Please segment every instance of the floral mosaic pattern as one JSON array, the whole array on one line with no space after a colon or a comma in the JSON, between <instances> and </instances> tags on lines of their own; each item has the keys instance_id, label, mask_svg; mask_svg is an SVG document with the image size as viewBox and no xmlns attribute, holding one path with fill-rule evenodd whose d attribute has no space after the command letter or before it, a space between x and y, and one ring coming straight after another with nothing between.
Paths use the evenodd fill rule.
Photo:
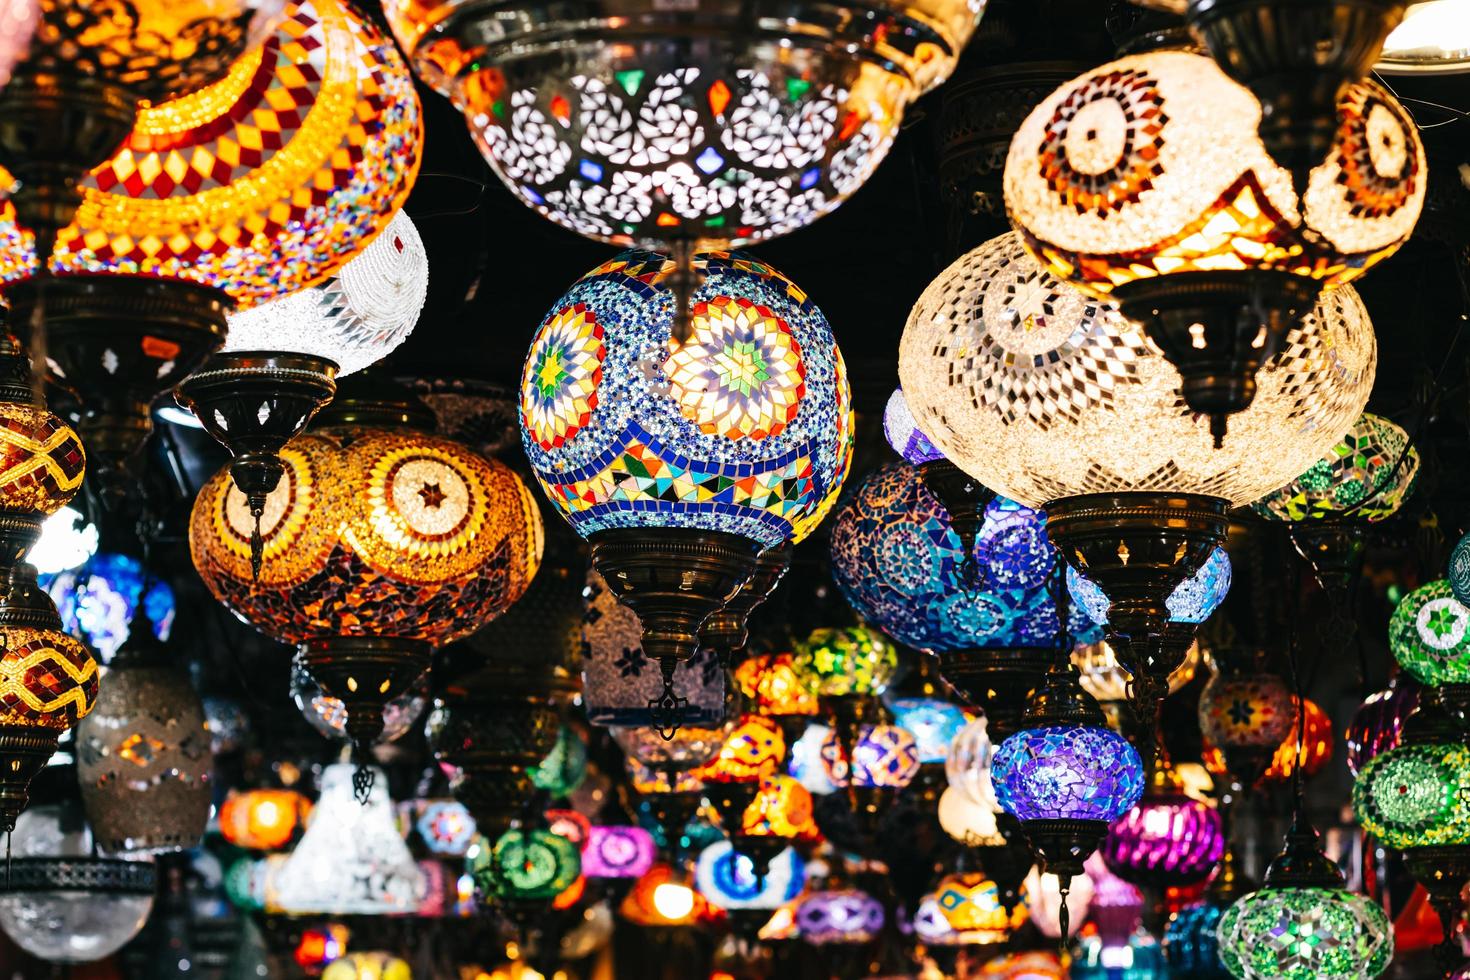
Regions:
<instances>
[{"instance_id":1,"label":"floral mosaic pattern","mask_svg":"<svg viewBox=\"0 0 1470 980\"><path fill-rule=\"evenodd\" d=\"M1470 682L1470 608L1457 600L1448 581L1438 579L1415 590L1401 600L1389 621L1389 646L1397 662L1420 683L1431 686Z\"/></svg>"},{"instance_id":2,"label":"floral mosaic pattern","mask_svg":"<svg viewBox=\"0 0 1470 980\"><path fill-rule=\"evenodd\" d=\"M962 543L947 512L926 487L918 470L907 463L894 463L876 470L842 506L830 534L833 576L852 606L865 618L905 644L929 651L994 647L1042 647L1056 645L1058 635L1057 611L1049 587L1057 556L1045 534L1044 515L1001 497L988 504L968 569ZM1075 639L1089 643L1102 637L1100 630L1081 608L1073 607L1069 625Z\"/></svg>"},{"instance_id":3,"label":"floral mosaic pattern","mask_svg":"<svg viewBox=\"0 0 1470 980\"><path fill-rule=\"evenodd\" d=\"M1201 695L1198 712L1201 730L1205 738L1219 747L1245 747L1274 748L1291 733L1296 723L1296 704L1285 682L1278 676L1267 674L1255 676L1218 675L1211 677Z\"/></svg>"},{"instance_id":4,"label":"floral mosaic pattern","mask_svg":"<svg viewBox=\"0 0 1470 980\"><path fill-rule=\"evenodd\" d=\"M804 292L773 269L738 253L707 252L695 259L703 279L692 296L693 338L677 350L671 340L675 300L666 282L674 263L652 252L629 251L595 269L568 290L538 334L522 378L522 424L527 453L547 495L584 537L606 529L663 525L729 532L751 538L768 548L807 530L839 488L850 457L850 393L841 357L825 319ZM564 337L566 310L576 310L577 356L550 360L554 338Z\"/></svg>"}]
</instances>

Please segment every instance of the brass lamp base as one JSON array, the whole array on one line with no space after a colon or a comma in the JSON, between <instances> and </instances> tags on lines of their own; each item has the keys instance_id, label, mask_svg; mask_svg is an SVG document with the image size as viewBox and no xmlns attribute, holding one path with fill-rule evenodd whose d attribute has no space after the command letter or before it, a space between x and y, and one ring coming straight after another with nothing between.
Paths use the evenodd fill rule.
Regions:
<instances>
[{"instance_id":1,"label":"brass lamp base","mask_svg":"<svg viewBox=\"0 0 1470 980\"><path fill-rule=\"evenodd\" d=\"M301 433L314 414L334 397L337 365L325 358L285 352L232 352L214 354L201 368L185 379L176 392L176 400L195 415L205 430L232 453L231 475L236 486L246 497L256 524L251 539L252 573L258 578L262 560L260 523L268 495L275 489L286 469L278 454L288 441Z\"/></svg>"},{"instance_id":2,"label":"brass lamp base","mask_svg":"<svg viewBox=\"0 0 1470 980\"><path fill-rule=\"evenodd\" d=\"M1364 78L1378 59L1387 36L1402 19L1407 0L1190 0L1186 19L1225 73L1251 90L1263 106L1259 132L1269 154L1292 173L1298 194L1305 194L1311 171L1325 161L1336 139L1338 101L1345 87Z\"/></svg>"},{"instance_id":3,"label":"brass lamp base","mask_svg":"<svg viewBox=\"0 0 1470 980\"><path fill-rule=\"evenodd\" d=\"M432 657L430 645L424 641L395 637L337 636L309 640L301 647L301 655L309 673L326 695L339 699L347 710L346 730L353 743L361 749L369 748L383 731L383 711L387 703L403 694L430 664Z\"/></svg>"},{"instance_id":4,"label":"brass lamp base","mask_svg":"<svg viewBox=\"0 0 1470 980\"><path fill-rule=\"evenodd\" d=\"M158 396L175 387L224 341L229 298L220 290L183 281L124 276L72 275L29 279L7 289L15 327L24 334L38 312L42 314L45 352L55 383L68 390L76 403L71 418L85 445L89 459L113 492L126 493L129 487L122 479L122 465L140 449L152 429L151 405Z\"/></svg>"},{"instance_id":5,"label":"brass lamp base","mask_svg":"<svg viewBox=\"0 0 1470 980\"><path fill-rule=\"evenodd\" d=\"M983 709L986 715L990 738L996 745L1020 729L1028 695L1040 685L1059 654L1051 648L993 648L943 651L938 654L940 675L971 706Z\"/></svg>"},{"instance_id":6,"label":"brass lamp base","mask_svg":"<svg viewBox=\"0 0 1470 980\"><path fill-rule=\"evenodd\" d=\"M677 729L686 700L675 696L672 675L676 664L697 652L700 632L706 621L736 595L755 573L760 549L756 541L736 534L684 528L652 527L602 530L589 536L591 562L619 601L639 616L644 654L659 661L664 679L663 695L649 703L657 728L669 739Z\"/></svg>"},{"instance_id":7,"label":"brass lamp base","mask_svg":"<svg viewBox=\"0 0 1470 980\"><path fill-rule=\"evenodd\" d=\"M10 726L0 726L0 831L8 833L14 830L16 820L28 803L30 783L55 752L61 732L49 728Z\"/></svg>"},{"instance_id":8,"label":"brass lamp base","mask_svg":"<svg viewBox=\"0 0 1470 980\"><path fill-rule=\"evenodd\" d=\"M1182 376L1181 394L1191 410L1209 417L1216 446L1223 444L1228 416L1248 408L1256 394L1256 374L1266 360L1273 356L1288 331L1312 310L1321 287L1317 281L1287 272L1240 271L1224 273L1199 272L1145 278L1118 287L1113 293L1124 315L1138 322Z\"/></svg>"},{"instance_id":9,"label":"brass lamp base","mask_svg":"<svg viewBox=\"0 0 1470 980\"><path fill-rule=\"evenodd\" d=\"M744 649L748 641L747 621L751 613L770 597L789 569L794 546L790 540L759 554L753 575L724 606L709 617L700 631L700 642L716 651L722 666L730 666L733 654Z\"/></svg>"}]
</instances>

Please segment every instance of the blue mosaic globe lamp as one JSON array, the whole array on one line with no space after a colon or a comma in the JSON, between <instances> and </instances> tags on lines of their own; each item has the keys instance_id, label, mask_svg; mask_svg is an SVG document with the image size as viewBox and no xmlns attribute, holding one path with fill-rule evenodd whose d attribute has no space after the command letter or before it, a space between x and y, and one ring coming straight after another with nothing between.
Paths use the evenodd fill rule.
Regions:
<instances>
[{"instance_id":1,"label":"blue mosaic globe lamp","mask_svg":"<svg viewBox=\"0 0 1470 980\"><path fill-rule=\"evenodd\" d=\"M1050 586L1058 558L1046 535L1044 514L998 496L983 507L983 521L967 548L954 517L933 492L922 467L894 462L873 472L837 513L830 538L833 576L849 602L863 618L905 644L938 655L941 675L973 704L981 706L1003 734L1015 730L1028 692L1035 688L1055 658L1059 616ZM1069 632L1078 642L1095 642L1102 632L1076 603L1069 614Z\"/></svg>"},{"instance_id":2,"label":"blue mosaic globe lamp","mask_svg":"<svg viewBox=\"0 0 1470 980\"><path fill-rule=\"evenodd\" d=\"M676 728L681 704L673 689L673 668L697 650L701 627L754 577L761 554L809 533L835 498L847 470L851 441L850 394L845 368L826 320L803 290L772 268L738 252L709 251L695 256L699 279L686 306L677 297L678 263L662 254L631 249L604 263L577 281L552 308L535 335L524 367L519 414L524 447L544 492L591 547L592 562L617 597L640 617L643 652L659 661L666 684L652 706L660 730ZM688 339L677 339L676 320L688 327Z\"/></svg>"},{"instance_id":3,"label":"blue mosaic globe lamp","mask_svg":"<svg viewBox=\"0 0 1470 980\"><path fill-rule=\"evenodd\" d=\"M1018 819L1044 871L1057 875L1062 885L1061 935L1069 933L1065 899L1071 878L1083 873L1083 862L1098 849L1113 823L1131 810L1141 799L1145 781L1143 764L1138 752L1125 738L1108 728L1099 703L1082 689L1074 666L1055 665L1023 715L1024 728L1004 741L992 762L992 781L1000 808Z\"/></svg>"}]
</instances>

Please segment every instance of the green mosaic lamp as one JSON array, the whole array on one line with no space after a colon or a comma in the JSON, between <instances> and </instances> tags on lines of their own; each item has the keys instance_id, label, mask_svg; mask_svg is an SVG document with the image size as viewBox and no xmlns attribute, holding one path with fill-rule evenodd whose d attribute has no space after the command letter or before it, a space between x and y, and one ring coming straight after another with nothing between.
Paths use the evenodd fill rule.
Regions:
<instances>
[{"instance_id":1,"label":"green mosaic lamp","mask_svg":"<svg viewBox=\"0 0 1470 980\"><path fill-rule=\"evenodd\" d=\"M1401 744L1374 757L1360 772L1353 787L1353 805L1359 824L1383 844L1400 852L1411 875L1424 886L1443 925L1445 940L1440 952L1448 974L1460 958L1454 943L1455 927L1463 910L1460 896L1470 877L1470 750L1459 722L1446 711L1437 688L1426 688L1417 707L1405 722Z\"/></svg>"},{"instance_id":2,"label":"green mosaic lamp","mask_svg":"<svg viewBox=\"0 0 1470 980\"><path fill-rule=\"evenodd\" d=\"M1310 564L1319 581L1341 608L1361 570L1365 526L1387 519L1399 511L1413 491L1421 460L1406 431L1388 419L1367 412L1310 467L1294 480L1253 504L1251 509L1267 520L1290 522L1293 545Z\"/></svg>"},{"instance_id":3,"label":"green mosaic lamp","mask_svg":"<svg viewBox=\"0 0 1470 980\"><path fill-rule=\"evenodd\" d=\"M1423 685L1440 688L1440 696L1450 712L1464 721L1470 708L1470 607L1458 600L1449 581L1437 580L1416 589L1403 598L1392 615L1389 624L1389 643L1391 651L1400 666Z\"/></svg>"}]
</instances>

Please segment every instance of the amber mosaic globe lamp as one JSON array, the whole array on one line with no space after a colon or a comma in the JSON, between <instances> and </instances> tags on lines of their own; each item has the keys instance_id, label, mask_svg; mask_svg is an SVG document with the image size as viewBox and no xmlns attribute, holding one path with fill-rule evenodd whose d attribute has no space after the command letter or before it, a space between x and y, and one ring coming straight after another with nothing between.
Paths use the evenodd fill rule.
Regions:
<instances>
[{"instance_id":1,"label":"amber mosaic globe lamp","mask_svg":"<svg viewBox=\"0 0 1470 980\"><path fill-rule=\"evenodd\" d=\"M1046 533L1070 565L1091 579L1109 602L1108 629L1129 644L1115 648L1126 669L1153 663L1148 675L1162 683L1187 648L1171 642L1169 599L1224 541L1229 507L1251 503L1307 469L1359 417L1372 385L1377 359L1376 340L1362 302L1348 286L1336 289L1288 335L1269 362L1251 407L1233 418L1233 438L1217 450L1206 420L1187 411L1180 399L1180 373L1148 338L1112 305L1074 289L1029 257L1020 237L1012 232L986 243L957 261L927 288L911 313L900 348L900 373L908 403L924 433L961 469L1006 498L1047 513Z\"/></svg>"},{"instance_id":2,"label":"amber mosaic globe lamp","mask_svg":"<svg viewBox=\"0 0 1470 980\"><path fill-rule=\"evenodd\" d=\"M85 646L65 633L53 602L36 583L34 567L21 562L9 569L6 592L0 599L0 638L5 642L0 657L0 830L12 832L17 817L26 807L30 782L54 753L60 736L90 712L98 697L98 664Z\"/></svg>"},{"instance_id":3,"label":"amber mosaic globe lamp","mask_svg":"<svg viewBox=\"0 0 1470 980\"><path fill-rule=\"evenodd\" d=\"M268 498L262 532L265 565L257 581L251 567L252 516L247 500L225 470L208 480L196 500L190 522L190 545L195 567L218 601L271 638L299 646L307 669L325 693L347 706L347 731L359 748L369 746L382 728L384 704L402 694L428 666L432 650L481 628L524 594L541 561L543 531L537 507L527 487L505 465L482 458L460 444L429 434L434 420L423 404L399 387L360 375L342 387L330 411L319 414L314 427L282 452L287 471Z\"/></svg>"},{"instance_id":4,"label":"amber mosaic globe lamp","mask_svg":"<svg viewBox=\"0 0 1470 980\"><path fill-rule=\"evenodd\" d=\"M1365 527L1395 515L1412 494L1420 463L1419 451L1411 446L1408 433L1392 421L1366 412L1317 462L1288 484L1255 502L1251 509L1268 520L1289 522L1294 547L1310 563L1319 582L1342 608L1361 569Z\"/></svg>"},{"instance_id":5,"label":"amber mosaic globe lamp","mask_svg":"<svg viewBox=\"0 0 1470 980\"><path fill-rule=\"evenodd\" d=\"M224 65L220 80L142 110L120 146L86 176L77 213L59 231L47 268L53 275L39 278L35 229L8 209L0 223L0 277L19 330L41 317L53 379L76 396L82 435L98 463L115 468L135 452L151 428L147 405L191 373L225 338L228 312L279 298L327 279L375 239L402 206L418 169L422 123L411 75L389 39L341 0L302 0L286 5L283 16L256 49ZM164 24L172 31L186 26L185 11L241 5L213 2L145 4L170 12ZM259 398L235 423L261 431ZM291 412L273 402L267 416Z\"/></svg>"},{"instance_id":6,"label":"amber mosaic globe lamp","mask_svg":"<svg viewBox=\"0 0 1470 980\"><path fill-rule=\"evenodd\" d=\"M749 243L804 227L857 190L887 154L907 103L948 76L986 4L961 0L888 0L865 6L702 6L676 11L653 0L642 0L613 12L592 5L561 8L526 2L501 10L477 0L392 0L384 6L390 24L424 81L453 100L491 167L517 197L550 220L587 236L623 245L663 241Z\"/></svg>"},{"instance_id":7,"label":"amber mosaic globe lamp","mask_svg":"<svg viewBox=\"0 0 1470 980\"><path fill-rule=\"evenodd\" d=\"M1201 694L1198 709L1200 728L1205 739L1223 753L1227 771L1247 787L1256 784L1269 768L1282 744L1293 740L1297 725L1297 704L1289 687L1279 675L1264 671L1227 669L1212 676Z\"/></svg>"},{"instance_id":8,"label":"amber mosaic globe lamp","mask_svg":"<svg viewBox=\"0 0 1470 980\"><path fill-rule=\"evenodd\" d=\"M1042 101L1017 132L1006 163L1005 195L1010 217L1026 246L1053 273L1093 296L1115 301L1180 372L1179 389L1188 408L1206 418L1217 443L1224 438L1227 417L1247 410L1268 378L1261 368L1292 346L1291 335L1322 293L1355 278L1406 242L1423 207L1427 176L1424 149L1412 118L1387 91L1371 81L1356 82L1336 97L1337 78L1327 84L1336 104L1329 143L1314 157L1308 179L1293 187L1293 174L1271 157L1256 130L1262 123L1262 104L1206 56L1182 50L1159 50L1123 58L1079 76ZM1201 0L1192 6L1279 7L1252 0ZM1260 449L1249 435L1242 444Z\"/></svg>"},{"instance_id":9,"label":"amber mosaic globe lamp","mask_svg":"<svg viewBox=\"0 0 1470 980\"><path fill-rule=\"evenodd\" d=\"M335 378L356 372L387 355L411 333L428 294L428 256L413 222L401 210L366 248L322 283L230 315L225 346L179 386L176 398L193 412L201 425L232 452L231 476L246 495L257 521L262 517L266 499L284 471L277 453L335 393ZM412 183L413 171L398 171L397 180ZM253 558L259 563L259 536L252 539Z\"/></svg>"},{"instance_id":10,"label":"amber mosaic globe lamp","mask_svg":"<svg viewBox=\"0 0 1470 980\"><path fill-rule=\"evenodd\" d=\"M234 61L259 42L281 16L284 0L147 0L120 5L80 0L21 0L6 5L0 50L0 163L17 182L10 196L22 224L40 235L42 253L48 253L59 231L71 222L84 195L83 185L87 170L104 162L122 144L134 127L138 110L199 89L227 75Z\"/></svg>"},{"instance_id":11,"label":"amber mosaic globe lamp","mask_svg":"<svg viewBox=\"0 0 1470 980\"><path fill-rule=\"evenodd\" d=\"M756 574L761 554L802 535L833 497L846 474L850 440L850 392L843 363L826 320L808 296L776 270L740 253L706 252L695 261L704 274L690 305L692 333L685 343L674 340L673 260L657 253L630 250L591 271L568 290L537 330L522 375L520 421L525 450L546 495L590 545L593 564L616 597L640 616L643 654L659 663L665 685L650 705L662 730L678 726L682 705L673 683L675 666L695 654L701 627Z\"/></svg>"}]
</instances>

